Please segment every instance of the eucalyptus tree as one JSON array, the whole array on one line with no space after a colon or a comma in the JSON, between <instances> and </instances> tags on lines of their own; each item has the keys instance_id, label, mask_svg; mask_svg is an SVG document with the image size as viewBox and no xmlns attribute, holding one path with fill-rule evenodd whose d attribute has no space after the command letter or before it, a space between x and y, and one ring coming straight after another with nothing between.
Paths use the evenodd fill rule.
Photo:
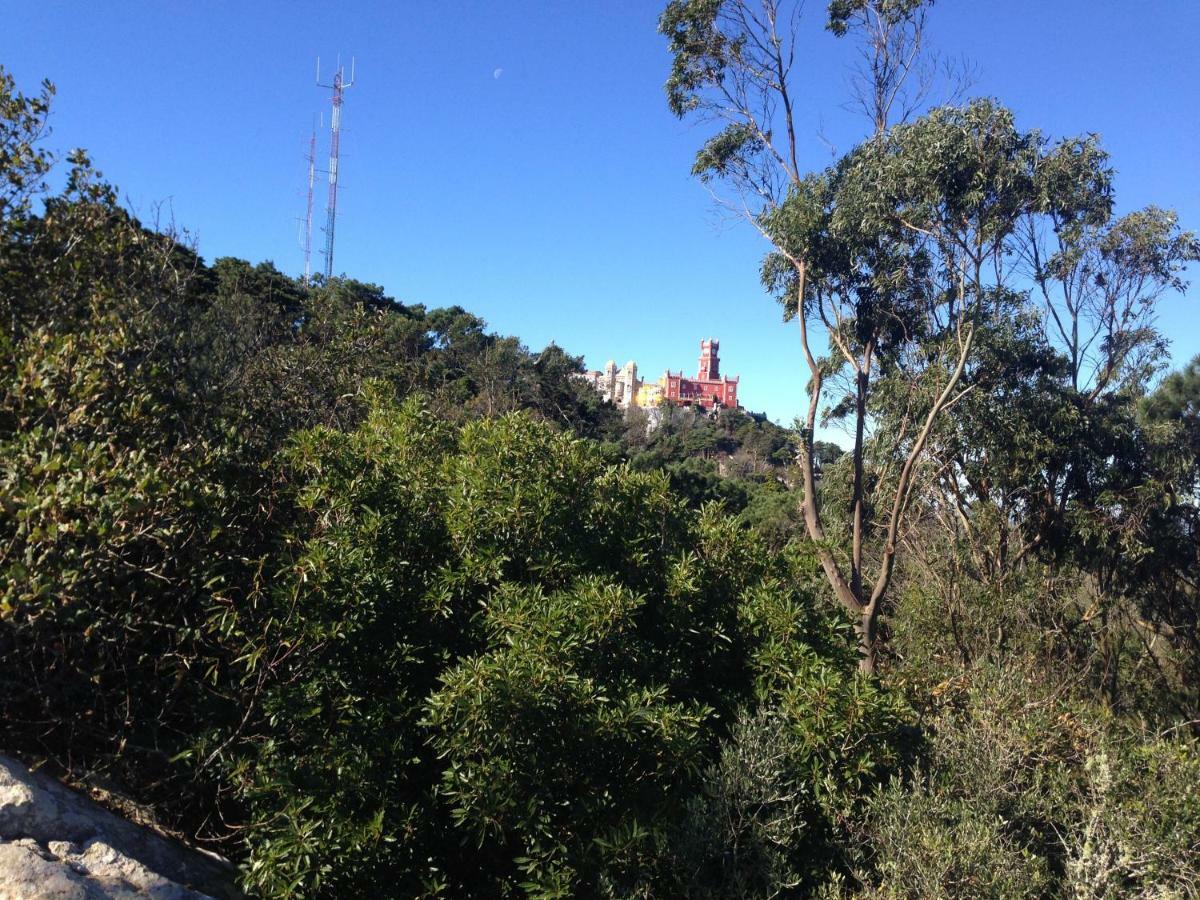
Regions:
<instances>
[{"instance_id":1,"label":"eucalyptus tree","mask_svg":"<svg viewBox=\"0 0 1200 900\"><path fill-rule=\"evenodd\" d=\"M1011 552L996 559L992 575L1018 564L1031 552L1083 536L1069 520L1089 505L1097 512L1102 483L1113 484L1107 475L1123 467L1123 479L1149 460L1150 419L1139 418L1135 402L1146 394L1166 361L1167 340L1154 323L1161 298L1185 290L1185 267L1200 258L1200 240L1180 228L1175 213L1152 206L1120 216L1114 215L1111 162L1094 135L1061 142L1038 160L1033 174L1036 205L1024 214L1005 254L994 266L1016 287L1004 314L992 317L987 334L988 349L966 375L979 392L936 439L942 485L965 523L969 508L983 503L1000 513L1000 552L1013 540ZM1111 510L1126 523L1132 522L1128 497Z\"/></svg>"},{"instance_id":2,"label":"eucalyptus tree","mask_svg":"<svg viewBox=\"0 0 1200 900\"><path fill-rule=\"evenodd\" d=\"M787 293L784 316L797 318L810 374L809 407L799 451L807 532L817 545L824 570L839 601L860 619L864 669L874 670L876 610L864 594L858 554L847 575L825 535L817 502L814 441L816 417L828 368L811 349L810 329L825 324L832 338L839 334L836 319L853 335L858 310L832 311L825 301L841 292L813 290L817 283L834 284L834 270L848 261L855 251L843 241L816 239L831 219L834 174L807 175L802 165L797 123L797 38L802 4L772 0L671 0L660 19L660 30L669 40L674 63L666 87L670 110L681 118L693 116L721 127L699 150L692 172L707 184L719 180L734 191L730 202L776 248L763 267L767 283ZM909 93L920 57L927 3L922 0L840 0L830 4L827 27L836 35L854 34L860 38L865 61L854 88L878 140L896 113L907 114L919 103L923 92ZM854 349L844 340L832 341L857 373L859 403L854 454L856 521L862 522L864 472L862 467L866 396L871 371L878 363L875 340L852 337ZM842 284L848 288L862 274L846 272ZM868 314L862 319L883 327L883 317Z\"/></svg>"},{"instance_id":3,"label":"eucalyptus tree","mask_svg":"<svg viewBox=\"0 0 1200 900\"><path fill-rule=\"evenodd\" d=\"M1118 216L1114 211L1112 164L1094 135L1050 143L1042 134L1011 132L1024 144L1016 167L988 177L1004 191L979 194L1003 214L1007 230L992 252L980 256L958 239L947 243L968 263L967 274L990 293L973 325L974 349L963 370L954 415L941 417L928 436L921 484L907 486L911 494L922 494L924 521L951 540L957 558L924 559L919 577L946 576L938 590L947 597L956 594L961 574L1002 599L1019 593L1033 576L1062 581L1075 644L1085 644L1109 703L1120 700L1119 661L1132 645L1193 649L1197 617L1193 596L1173 574L1194 557L1194 511L1187 498L1195 474L1177 424L1149 414L1155 404L1142 402L1166 359L1166 338L1154 325L1160 300L1185 288L1185 268L1200 255L1200 242L1180 228L1174 213L1153 207ZM912 415L913 379L905 367L885 368L873 391L871 412L879 441L903 430ZM995 141L1011 129L998 118L982 131ZM900 533L901 546L912 549L932 533ZM948 159L955 138L937 137L939 152ZM906 211L899 214L907 226L926 227ZM871 187L877 201L889 191ZM1001 198L1021 202L1004 210ZM885 462L890 449L874 447Z\"/></svg>"},{"instance_id":4,"label":"eucalyptus tree","mask_svg":"<svg viewBox=\"0 0 1200 900\"><path fill-rule=\"evenodd\" d=\"M1166 358L1167 340L1153 324L1158 302L1166 294L1184 289L1183 268L1200 254L1195 236L1180 229L1173 213L1152 207L1115 218L1110 203L1096 203L1085 213L1067 214L1049 197L1042 215L1022 222L1009 261L1014 279L1028 290L1013 298L1008 315L991 322L985 356L967 375L979 391L935 440L944 494L969 530L971 508L988 507L993 524L984 540L993 541L997 554L987 567L990 576L1001 577L1033 552L1084 546L1080 517L1089 507L1092 526L1099 523L1101 485L1116 486L1109 476L1150 478L1144 467L1155 456L1146 441L1154 442L1152 420L1139 418L1136 401L1148 391ZM1062 185L1064 164L1074 169L1067 180L1076 184L1092 176L1091 194L1098 197L1107 192L1108 161L1093 139L1062 144L1056 160L1043 161L1037 178L1044 185ZM1111 505L1112 525L1135 523L1128 498Z\"/></svg>"},{"instance_id":5,"label":"eucalyptus tree","mask_svg":"<svg viewBox=\"0 0 1200 900\"><path fill-rule=\"evenodd\" d=\"M801 164L796 122L798 5L771 0L673 0L659 22L675 57L666 90L674 114L718 123L721 127L699 150L692 172L703 181L731 187L737 207L773 246L763 263L763 281L797 322L808 373L808 408L801 431L800 461L805 525L837 601L857 618L864 671L874 671L879 638L878 624L905 532L905 516L930 439L945 414L975 389L968 379L977 334L1021 289L1018 257L1025 228L1072 227L1084 230L1109 217L1109 173L1086 139L1052 145L1037 132L1018 131L1009 112L990 100L939 108L914 121L905 121L922 105L932 86L922 56L928 2L851 0L830 3L828 27L835 35L856 35L864 61L851 85L855 99L870 121L870 137L824 172L806 173ZM819 412L838 382L848 389L826 414L848 420L853 437L845 529L833 523L818 496L813 450ZM816 344L822 334L829 342L824 352ZM888 394L876 402L877 385Z\"/></svg>"},{"instance_id":6,"label":"eucalyptus tree","mask_svg":"<svg viewBox=\"0 0 1200 900\"><path fill-rule=\"evenodd\" d=\"M918 484L917 473L930 440L949 411L976 390L975 380L964 376L979 369L976 336L1006 315L1021 287L1019 273L1007 262L1017 251L1020 224L1055 207L1064 218L1081 218L1107 206L1107 177L1102 170L1083 165L1066 184L1046 184L1041 172L1073 154L1074 142L1051 145L1038 133L1018 130L1009 111L985 99L963 107L945 107L870 140L833 169L810 181L815 189L794 195L764 221L776 232L776 250L765 263L763 276L802 324L802 338L813 375L807 429L814 429L823 380L846 367L853 373L852 390L840 408L854 424L855 439L849 505L849 559L843 564L827 549L822 562L843 604L861 616L860 628L867 668L877 639L877 623L905 534L905 514ZM827 541L815 492L808 491L804 502L809 534L819 543ZM816 360L804 321L814 319L824 327L831 343L830 357ZM865 549L871 507L879 509L877 557L868 568ZM865 428L874 423L874 466L868 466ZM801 282L793 261L804 256L814 263Z\"/></svg>"}]
</instances>

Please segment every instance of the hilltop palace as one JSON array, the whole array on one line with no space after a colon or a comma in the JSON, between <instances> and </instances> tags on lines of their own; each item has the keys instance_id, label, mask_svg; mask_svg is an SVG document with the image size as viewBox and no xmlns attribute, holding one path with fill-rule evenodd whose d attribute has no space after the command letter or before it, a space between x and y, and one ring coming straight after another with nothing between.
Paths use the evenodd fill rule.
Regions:
<instances>
[{"instance_id":1,"label":"hilltop palace","mask_svg":"<svg viewBox=\"0 0 1200 900\"><path fill-rule=\"evenodd\" d=\"M730 378L719 373L719 341L714 339L702 340L698 375L694 378L683 377L682 370L676 374L668 370L654 383L638 378L636 362L630 360L619 370L611 359L602 371L588 371L581 376L597 390L603 398L624 411L632 407L649 409L665 406L697 406L711 411L720 408L738 408L737 392L740 375Z\"/></svg>"}]
</instances>

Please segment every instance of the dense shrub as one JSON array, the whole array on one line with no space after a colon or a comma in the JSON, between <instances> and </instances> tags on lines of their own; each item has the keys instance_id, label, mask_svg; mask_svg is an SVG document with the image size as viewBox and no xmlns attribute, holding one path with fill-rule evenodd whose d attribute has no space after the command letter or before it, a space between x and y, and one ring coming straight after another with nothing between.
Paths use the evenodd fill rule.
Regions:
<instances>
[{"instance_id":1,"label":"dense shrub","mask_svg":"<svg viewBox=\"0 0 1200 900\"><path fill-rule=\"evenodd\" d=\"M262 677L261 714L228 756L256 825L247 832L250 882L270 894L314 886L335 894L378 891L507 893L522 884L534 894L626 892L662 882L674 828L700 786L739 707L774 704L788 729L789 761L811 797L831 796L886 767L898 719L887 698L849 673L848 638L789 587L788 562L768 553L715 508L692 514L670 493L665 476L607 465L598 447L517 414L450 427L415 399L396 407L376 391L363 425L349 434L321 428L297 435L283 465L301 514L291 540L295 555L245 633L246 683ZM829 805L813 801L804 810L826 832Z\"/></svg>"},{"instance_id":2,"label":"dense shrub","mask_svg":"<svg viewBox=\"0 0 1200 900\"><path fill-rule=\"evenodd\" d=\"M963 896L1190 896L1200 884L1200 813L1192 786L1200 767L1200 749L1194 740L1136 729L1061 690L1047 691L1019 673L982 665L943 687L928 725L931 738L923 761L908 778L896 778L874 795L863 816L861 877L872 895L892 897Z\"/></svg>"},{"instance_id":3,"label":"dense shrub","mask_svg":"<svg viewBox=\"0 0 1200 900\"><path fill-rule=\"evenodd\" d=\"M243 490L239 439L198 429L175 388L172 331L194 301L185 270L197 261L167 237L144 230L116 206L113 194L77 155L64 195L47 200L44 218L7 221L0 281L1 343L6 349L0 369L0 692L5 749L50 762L54 770L118 783L144 801L164 800L168 819L186 809L200 816L213 786L173 760L192 743L198 718L217 726L223 714L211 675L220 651L203 634L213 604L228 601L253 583L255 541L247 536L255 511Z\"/></svg>"}]
</instances>

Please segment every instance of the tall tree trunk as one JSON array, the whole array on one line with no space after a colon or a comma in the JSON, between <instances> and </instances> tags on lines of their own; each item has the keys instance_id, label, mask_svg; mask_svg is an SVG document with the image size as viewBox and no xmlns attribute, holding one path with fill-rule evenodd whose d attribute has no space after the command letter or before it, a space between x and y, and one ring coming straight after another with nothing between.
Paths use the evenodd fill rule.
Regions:
<instances>
[{"instance_id":1,"label":"tall tree trunk","mask_svg":"<svg viewBox=\"0 0 1200 900\"><path fill-rule=\"evenodd\" d=\"M862 578L863 532L865 507L864 463L865 425L868 390L873 349L873 342L868 342L856 375L856 426L853 453L853 471L851 509L852 529L851 573L850 584L857 598L863 597Z\"/></svg>"},{"instance_id":2,"label":"tall tree trunk","mask_svg":"<svg viewBox=\"0 0 1200 900\"><path fill-rule=\"evenodd\" d=\"M816 420L823 380L820 367L810 348L804 305L805 266L797 261L797 314L805 358L810 371L809 402L801 444L800 461L803 486L802 510L808 535L816 546L819 560L837 599L858 621L856 625L861 656L860 671L873 675L877 667L879 614L894 571L895 557L904 513L911 493L916 467L938 415L962 395L954 396L973 344L974 328L968 325L965 335L960 334L959 353L955 367L933 403L906 457L898 478L885 535L885 545L879 569L869 598L865 596L861 580L861 521L855 523L851 576L848 580L829 548L817 505L813 453ZM866 415L865 394L867 383L860 367L858 382L854 510L860 513L862 500L862 432Z\"/></svg>"},{"instance_id":3,"label":"tall tree trunk","mask_svg":"<svg viewBox=\"0 0 1200 900\"><path fill-rule=\"evenodd\" d=\"M859 670L865 674L872 675L876 674L878 645L878 616L880 605L880 600L873 600L862 609L859 622L856 626L856 632L858 636L860 657L859 664Z\"/></svg>"}]
</instances>

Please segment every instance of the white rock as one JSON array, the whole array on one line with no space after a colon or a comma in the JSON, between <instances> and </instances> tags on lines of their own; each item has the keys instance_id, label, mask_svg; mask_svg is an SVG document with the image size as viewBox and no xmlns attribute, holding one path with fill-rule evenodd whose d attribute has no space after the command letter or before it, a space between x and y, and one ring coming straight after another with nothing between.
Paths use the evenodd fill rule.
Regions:
<instances>
[{"instance_id":1,"label":"white rock","mask_svg":"<svg viewBox=\"0 0 1200 900\"><path fill-rule=\"evenodd\" d=\"M242 896L234 887L233 867L221 858L190 849L113 814L86 797L9 758L0 756L0 900L131 900L138 897L159 900L202 900L207 897L233 898Z\"/></svg>"}]
</instances>

